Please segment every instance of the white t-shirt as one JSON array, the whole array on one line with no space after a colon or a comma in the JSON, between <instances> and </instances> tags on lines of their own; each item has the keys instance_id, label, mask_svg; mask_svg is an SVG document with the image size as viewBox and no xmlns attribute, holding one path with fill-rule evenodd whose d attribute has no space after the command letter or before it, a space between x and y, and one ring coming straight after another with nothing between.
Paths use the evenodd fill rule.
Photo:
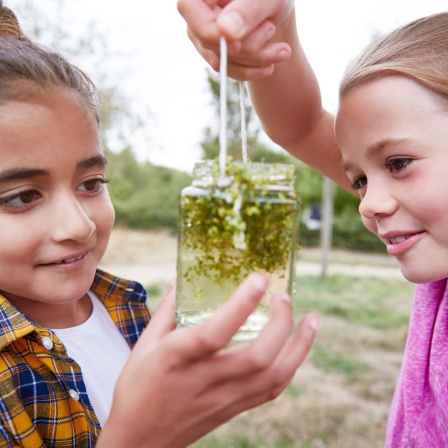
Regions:
<instances>
[{"instance_id":1,"label":"white t-shirt","mask_svg":"<svg viewBox=\"0 0 448 448\"><path fill-rule=\"evenodd\" d=\"M124 338L116 326L103 304L95 294L89 291L89 296L93 305L93 312L86 322L76 327L61 329L52 329L66 347L68 355L76 361L80 366L90 401L101 425L104 426L110 412L116 382L130 354L131 350Z\"/></svg>"}]
</instances>

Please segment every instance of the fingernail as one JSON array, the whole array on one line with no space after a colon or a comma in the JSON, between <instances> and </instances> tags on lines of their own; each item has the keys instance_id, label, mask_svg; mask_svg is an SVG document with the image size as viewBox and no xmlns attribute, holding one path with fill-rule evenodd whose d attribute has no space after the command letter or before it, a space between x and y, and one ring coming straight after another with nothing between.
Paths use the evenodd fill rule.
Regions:
<instances>
[{"instance_id":1,"label":"fingernail","mask_svg":"<svg viewBox=\"0 0 448 448\"><path fill-rule=\"evenodd\" d=\"M244 30L245 25L242 16L238 13L234 11L231 11L226 13L222 13L218 19L221 26L224 29L234 38L238 39L238 38L242 37Z\"/></svg>"},{"instance_id":2,"label":"fingernail","mask_svg":"<svg viewBox=\"0 0 448 448\"><path fill-rule=\"evenodd\" d=\"M318 328L319 324L319 319L316 317L312 317L309 321L308 323L310 328L315 332Z\"/></svg>"},{"instance_id":3,"label":"fingernail","mask_svg":"<svg viewBox=\"0 0 448 448\"><path fill-rule=\"evenodd\" d=\"M288 58L290 53L287 50L283 49L284 50L280 50L278 54L278 59L284 60L284 59Z\"/></svg>"},{"instance_id":4,"label":"fingernail","mask_svg":"<svg viewBox=\"0 0 448 448\"><path fill-rule=\"evenodd\" d=\"M291 303L291 299L289 295L287 293L283 292L281 293L280 294L280 298L284 301L288 303Z\"/></svg>"},{"instance_id":5,"label":"fingernail","mask_svg":"<svg viewBox=\"0 0 448 448\"><path fill-rule=\"evenodd\" d=\"M257 274L253 274L255 278L254 277L253 283L255 288L261 291L265 291L268 288L269 284L269 275L265 273L255 273Z\"/></svg>"}]
</instances>

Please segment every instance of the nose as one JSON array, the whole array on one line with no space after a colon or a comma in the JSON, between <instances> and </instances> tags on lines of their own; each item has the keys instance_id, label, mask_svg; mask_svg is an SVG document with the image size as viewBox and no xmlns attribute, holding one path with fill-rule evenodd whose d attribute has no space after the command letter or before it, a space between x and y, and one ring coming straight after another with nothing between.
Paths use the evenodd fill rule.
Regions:
<instances>
[{"instance_id":1,"label":"nose","mask_svg":"<svg viewBox=\"0 0 448 448\"><path fill-rule=\"evenodd\" d=\"M55 212L49 217L53 240L59 242L66 240L70 240L80 242L85 242L92 236L96 229L96 225L89 215L88 210L85 209L84 205L75 198L64 196L55 201L54 208Z\"/></svg>"},{"instance_id":2,"label":"nose","mask_svg":"<svg viewBox=\"0 0 448 448\"><path fill-rule=\"evenodd\" d=\"M362 198L359 207L359 211L362 217L371 220L376 220L382 217L388 216L394 213L397 207L397 201L393 194L391 194L386 184L384 183L377 183L369 182L365 194Z\"/></svg>"}]
</instances>

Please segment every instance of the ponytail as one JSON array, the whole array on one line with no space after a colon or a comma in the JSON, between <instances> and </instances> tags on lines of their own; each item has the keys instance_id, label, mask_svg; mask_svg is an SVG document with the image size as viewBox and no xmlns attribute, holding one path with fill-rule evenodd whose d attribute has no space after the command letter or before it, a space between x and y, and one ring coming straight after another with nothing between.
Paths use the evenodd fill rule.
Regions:
<instances>
[{"instance_id":1,"label":"ponytail","mask_svg":"<svg viewBox=\"0 0 448 448\"><path fill-rule=\"evenodd\" d=\"M25 40L26 38L21 29L17 18L13 12L8 8L3 5L3 0L0 0L0 37L7 37Z\"/></svg>"},{"instance_id":2,"label":"ponytail","mask_svg":"<svg viewBox=\"0 0 448 448\"><path fill-rule=\"evenodd\" d=\"M23 98L34 93L35 87L46 88L59 88L77 92L98 121L100 102L98 90L90 78L81 70L69 62L59 54L35 42L24 34L21 29L17 17L10 9L3 5L3 0L0 0L0 102L9 99Z\"/></svg>"}]
</instances>

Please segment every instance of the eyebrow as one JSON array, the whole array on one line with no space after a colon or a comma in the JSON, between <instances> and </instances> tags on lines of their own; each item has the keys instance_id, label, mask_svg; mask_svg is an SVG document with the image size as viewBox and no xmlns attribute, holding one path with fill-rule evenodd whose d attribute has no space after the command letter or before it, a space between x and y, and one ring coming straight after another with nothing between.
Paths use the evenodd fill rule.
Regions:
<instances>
[{"instance_id":1,"label":"eyebrow","mask_svg":"<svg viewBox=\"0 0 448 448\"><path fill-rule=\"evenodd\" d=\"M0 174L0 182L5 182L18 179L22 179L31 178L39 176L48 175L48 171L40 169L22 169L16 168L14 169L6 170Z\"/></svg>"},{"instance_id":2,"label":"eyebrow","mask_svg":"<svg viewBox=\"0 0 448 448\"><path fill-rule=\"evenodd\" d=\"M104 156L100 155L99 155L80 161L77 165L77 169L84 169L94 167L98 167L105 168L107 165L107 160Z\"/></svg>"},{"instance_id":3,"label":"eyebrow","mask_svg":"<svg viewBox=\"0 0 448 448\"><path fill-rule=\"evenodd\" d=\"M35 177L49 175L49 171L42 169L12 168L14 169L7 170L0 173L0 183L4 183L12 180L33 178ZM103 155L99 155L81 161L77 163L77 169L79 170L86 169L94 167L98 167L105 168L107 165L107 160Z\"/></svg>"},{"instance_id":4,"label":"eyebrow","mask_svg":"<svg viewBox=\"0 0 448 448\"><path fill-rule=\"evenodd\" d=\"M408 138L386 138L368 146L366 152L366 157L371 157L380 152L385 148L391 146L396 146L400 144L407 143L412 140ZM344 162L343 160L342 164L342 168L344 172L350 171L351 167L350 163Z\"/></svg>"}]
</instances>

